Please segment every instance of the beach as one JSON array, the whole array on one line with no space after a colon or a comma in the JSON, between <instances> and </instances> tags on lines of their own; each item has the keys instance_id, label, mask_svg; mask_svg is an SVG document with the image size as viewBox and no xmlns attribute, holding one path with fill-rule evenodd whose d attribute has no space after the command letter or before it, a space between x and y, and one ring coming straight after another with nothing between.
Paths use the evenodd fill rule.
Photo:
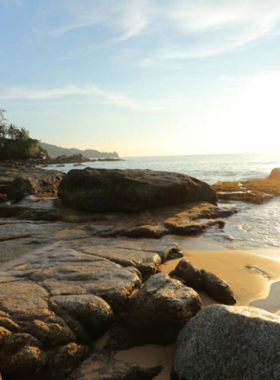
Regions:
<instances>
[{"instance_id":1,"label":"beach","mask_svg":"<svg viewBox=\"0 0 280 380\"><path fill-rule=\"evenodd\" d=\"M165 180L159 183L157 192L153 193L159 172L137 171L131 173L129 180L136 174L148 179L145 195L149 201L161 191L167 191L168 196L159 198L160 204L155 208L148 207L136 191L136 200L127 202L130 194L123 196L116 210L112 199L108 197L112 210L93 209L90 214L82 201L82 209L65 207L58 197L38 194L24 195L21 201L1 203L0 212L12 217L1 219L0 305L7 321L2 325L3 333L14 339L24 333L24 362L18 361L18 368L29 376L31 368L47 378L65 379L66 373L70 380L112 379L117 372L117 379L123 379L132 371L144 379L170 380L177 350L176 339L180 331L206 308L225 303L234 304L233 308L252 307L278 315L280 311L278 292L280 285L280 251L277 234L272 231L277 228L277 197L259 206L235 201L215 202L216 192L206 184L175 173L163 172ZM175 270L184 259L204 281L209 277L218 286L211 297L206 285L189 287ZM183 178L189 184L185 191L193 196L192 202L170 204L170 193L176 199L166 184L175 180L177 186ZM58 175L56 171L49 172L41 169L29 170L35 181ZM16 380L21 376L10 364L10 358L5 356L4 375ZM105 175L111 177L111 172L81 168L72 175ZM218 287L225 289L231 298L219 302ZM72 203L75 191L65 192L59 196L68 196ZM86 193L76 189L79 202ZM113 179L122 176L122 172L113 170ZM99 206L107 207L106 199L99 199ZM270 234L274 234L273 244L267 244ZM255 213L262 213L262 219L254 220ZM6 337L7 353L11 341ZM48 365L53 359L58 360L54 366ZM28 349L28 357L33 363L31 367L26 358ZM95 315L101 314L101 320L95 320ZM138 210L131 213L127 207ZM278 188L278 182L270 182ZM8 181L13 181L13 173Z\"/></svg>"}]
</instances>

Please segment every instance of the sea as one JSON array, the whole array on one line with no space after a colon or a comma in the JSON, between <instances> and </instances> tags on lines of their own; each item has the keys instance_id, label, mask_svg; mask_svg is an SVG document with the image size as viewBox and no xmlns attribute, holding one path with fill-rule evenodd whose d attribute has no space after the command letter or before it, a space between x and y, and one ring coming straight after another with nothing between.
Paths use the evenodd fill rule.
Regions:
<instances>
[{"instance_id":1,"label":"sea","mask_svg":"<svg viewBox=\"0 0 280 380\"><path fill-rule=\"evenodd\" d=\"M272 169L280 166L280 154L225 154L221 155L196 155L174 156L150 157L127 157L122 161L108 162L104 161L88 162L76 167L72 164L67 164L63 167L49 166L48 169L57 170L67 172L72 169L84 169L85 167L114 169L147 169L182 173L199 179L206 182L211 185L219 181L233 181L257 178L264 178L268 177ZM224 229L219 231L214 227L209 230L198 238L207 246L216 248L214 242L225 248L252 250L270 249L273 256L273 249L277 249L278 257L280 253L280 196L262 205L256 205L240 202L232 202L222 203L219 205L234 207L239 211L232 216L226 219L227 223Z\"/></svg>"}]
</instances>

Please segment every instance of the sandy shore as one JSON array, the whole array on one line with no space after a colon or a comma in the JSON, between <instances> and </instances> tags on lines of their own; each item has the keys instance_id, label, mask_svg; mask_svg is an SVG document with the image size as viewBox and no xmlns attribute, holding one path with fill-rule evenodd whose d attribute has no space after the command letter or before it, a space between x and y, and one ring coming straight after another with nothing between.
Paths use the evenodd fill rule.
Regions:
<instances>
[{"instance_id":1,"label":"sandy shore","mask_svg":"<svg viewBox=\"0 0 280 380\"><path fill-rule=\"evenodd\" d=\"M183 249L185 258L198 268L213 272L226 281L232 289L237 300L237 305L242 306L248 305L257 307L280 315L280 300L278 296L280 289L280 249L258 249L254 252L231 249L225 249L223 245L210 242L203 242L198 238L183 238L171 236L164 239L173 244L175 240ZM151 345L147 345L117 352L115 358L120 361L137 363L142 367L150 367L161 365L165 369L154 379L161 380L168 380L172 364L176 344L165 347ZM80 241L86 241L91 238L82 230L68 229L63 229L55 234L60 241L54 244L35 251L33 251L14 260L3 263L0 267L0 271L4 271L11 268L16 265L23 265L39 256L55 250L60 247L71 247L75 243L74 239L62 241L61 239L80 235ZM177 264L181 259L169 261L162 265L162 271L168 273L175 268ZM204 293L200 293L204 307L216 302Z\"/></svg>"},{"instance_id":2,"label":"sandy shore","mask_svg":"<svg viewBox=\"0 0 280 380\"><path fill-rule=\"evenodd\" d=\"M242 306L248 305L258 307L280 315L280 301L276 294L279 294L280 286L280 250L263 250L256 250L263 255L257 254L250 251L230 250L184 250L185 258L198 268L213 272L225 280L231 287L237 299L237 305ZM120 361L131 362L135 362L144 367L162 365L165 369L154 379L161 380L168 380L172 364L173 357L175 349L175 345L171 345L167 347L162 347L150 345L139 347L135 347L129 350L121 351L117 353L115 357ZM180 259L169 261L162 265L162 271L168 273L175 268ZM204 293L200 293L204 307L216 302ZM275 258L278 254L279 259ZM198 240L196 242L199 247Z\"/></svg>"}]
</instances>

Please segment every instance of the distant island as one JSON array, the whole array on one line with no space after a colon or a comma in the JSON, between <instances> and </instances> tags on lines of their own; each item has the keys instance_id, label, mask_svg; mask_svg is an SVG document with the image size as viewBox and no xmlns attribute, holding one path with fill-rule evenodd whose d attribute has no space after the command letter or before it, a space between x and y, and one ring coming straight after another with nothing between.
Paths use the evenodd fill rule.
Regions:
<instances>
[{"instance_id":1,"label":"distant island","mask_svg":"<svg viewBox=\"0 0 280 380\"><path fill-rule=\"evenodd\" d=\"M102 152L92 149L80 150L76 148L64 148L46 143L40 142L40 146L47 151L49 156L52 157L62 156L63 155L70 156L78 154L81 154L86 157L91 158L119 158L119 156L117 152Z\"/></svg>"}]
</instances>

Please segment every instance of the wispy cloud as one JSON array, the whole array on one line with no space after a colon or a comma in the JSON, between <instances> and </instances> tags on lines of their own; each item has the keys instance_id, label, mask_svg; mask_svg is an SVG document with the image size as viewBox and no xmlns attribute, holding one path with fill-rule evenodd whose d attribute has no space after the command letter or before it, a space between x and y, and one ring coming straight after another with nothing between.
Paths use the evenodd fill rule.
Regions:
<instances>
[{"instance_id":1,"label":"wispy cloud","mask_svg":"<svg viewBox=\"0 0 280 380\"><path fill-rule=\"evenodd\" d=\"M14 4L18 7L20 8L21 6L22 8L23 2L22 0L0 0L0 4L2 3L7 5L8 4Z\"/></svg>"},{"instance_id":2,"label":"wispy cloud","mask_svg":"<svg viewBox=\"0 0 280 380\"><path fill-rule=\"evenodd\" d=\"M64 14L68 15L68 21L52 30L51 35L57 37L74 30L99 24L103 26L114 41L120 43L136 37L146 36L153 41L153 52L148 51L143 59L152 61L161 60L199 58L213 56L241 48L251 42L279 32L280 14L280 0L204 0L196 2L192 0L175 0L171 1L155 0L105 0L92 2L88 0L70 0L65 2Z\"/></svg>"},{"instance_id":3,"label":"wispy cloud","mask_svg":"<svg viewBox=\"0 0 280 380\"><path fill-rule=\"evenodd\" d=\"M4 92L0 95L0 99L13 100L29 100L33 101L46 100L52 100L72 96L85 96L91 98L93 103L96 103L96 100L102 101L103 104L108 104L110 105L138 110L154 111L162 109L162 107L155 106L147 104L143 104L136 100L123 94L106 91L94 85L86 86L79 86L70 85L58 88L48 88L40 89L21 87L13 87Z\"/></svg>"}]
</instances>

